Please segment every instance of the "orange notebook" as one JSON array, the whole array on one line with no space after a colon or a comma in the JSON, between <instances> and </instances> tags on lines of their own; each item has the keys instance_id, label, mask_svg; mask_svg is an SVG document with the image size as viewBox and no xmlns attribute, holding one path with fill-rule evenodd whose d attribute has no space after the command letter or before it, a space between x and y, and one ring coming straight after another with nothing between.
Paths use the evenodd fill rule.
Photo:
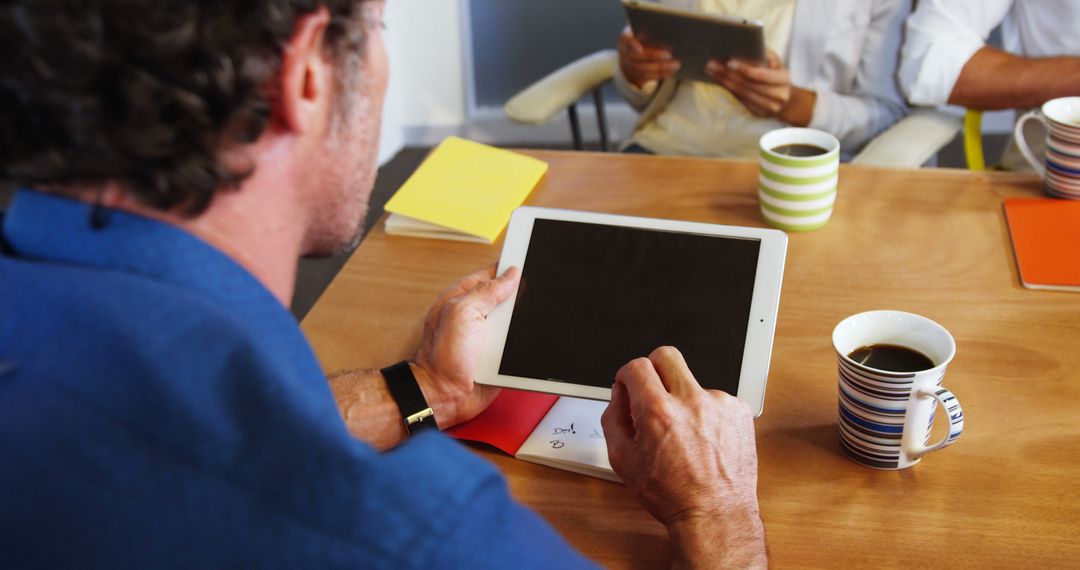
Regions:
<instances>
[{"instance_id":1,"label":"orange notebook","mask_svg":"<svg viewBox=\"0 0 1080 570\"><path fill-rule=\"evenodd\" d=\"M1080 201L1035 198L1037 199L1005 199L1004 207L1022 284L1027 288L1070 291L1080 291Z\"/></svg>"}]
</instances>

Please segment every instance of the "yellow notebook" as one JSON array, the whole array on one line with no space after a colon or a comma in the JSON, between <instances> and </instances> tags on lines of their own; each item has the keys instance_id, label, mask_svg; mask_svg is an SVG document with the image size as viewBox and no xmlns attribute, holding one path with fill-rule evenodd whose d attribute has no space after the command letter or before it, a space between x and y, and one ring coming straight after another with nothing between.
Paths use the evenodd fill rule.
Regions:
<instances>
[{"instance_id":1,"label":"yellow notebook","mask_svg":"<svg viewBox=\"0 0 1080 570\"><path fill-rule=\"evenodd\" d=\"M386 232L390 234L493 243L505 227L514 209L520 206L547 170L545 162L513 152L450 136L437 146L416 171L387 203L385 209L391 214L386 223Z\"/></svg>"}]
</instances>

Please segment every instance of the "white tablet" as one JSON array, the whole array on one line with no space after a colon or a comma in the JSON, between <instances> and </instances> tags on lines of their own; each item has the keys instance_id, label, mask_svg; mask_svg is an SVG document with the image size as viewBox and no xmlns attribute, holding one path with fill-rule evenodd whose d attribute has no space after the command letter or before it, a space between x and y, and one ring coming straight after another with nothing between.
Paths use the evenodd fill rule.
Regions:
<instances>
[{"instance_id":1,"label":"white tablet","mask_svg":"<svg viewBox=\"0 0 1080 570\"><path fill-rule=\"evenodd\" d=\"M704 387L722 390L739 397L759 415L762 411L788 238L782 231L530 207L521 207L511 217L498 270L517 265L524 272L516 296L494 309L487 317L487 338L478 376L480 383L608 401L615 374L622 365L663 345L674 345L683 353L696 378Z\"/></svg>"}]
</instances>

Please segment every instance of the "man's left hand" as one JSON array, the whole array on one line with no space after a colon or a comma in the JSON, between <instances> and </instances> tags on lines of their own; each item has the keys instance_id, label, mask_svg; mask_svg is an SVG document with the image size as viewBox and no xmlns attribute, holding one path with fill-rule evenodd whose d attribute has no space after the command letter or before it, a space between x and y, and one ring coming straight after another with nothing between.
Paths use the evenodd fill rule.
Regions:
<instances>
[{"instance_id":1,"label":"man's left hand","mask_svg":"<svg viewBox=\"0 0 1080 570\"><path fill-rule=\"evenodd\" d=\"M414 361L418 379L425 396L433 407L439 427L446 428L471 419L485 409L498 394L499 388L476 384L474 379L484 345L485 321L489 312L515 293L520 277L520 271L515 267L508 268L501 276L495 277L496 266L492 265L466 277L442 293L429 311L425 323L423 339Z\"/></svg>"}]
</instances>

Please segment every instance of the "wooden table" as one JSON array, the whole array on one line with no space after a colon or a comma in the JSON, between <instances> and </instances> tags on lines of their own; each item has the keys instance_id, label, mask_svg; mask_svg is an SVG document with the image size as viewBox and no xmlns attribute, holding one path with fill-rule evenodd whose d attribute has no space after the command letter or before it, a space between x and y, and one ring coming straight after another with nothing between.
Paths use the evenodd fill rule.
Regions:
<instances>
[{"instance_id":1,"label":"wooden table","mask_svg":"<svg viewBox=\"0 0 1080 570\"><path fill-rule=\"evenodd\" d=\"M1019 283L1001 205L1004 197L1040 195L1040 182L1027 175L938 170L890 170L843 166L834 218L824 230L791 235L765 410L757 423L760 464L759 494L773 566L780 568L920 567L1075 567L1080 565L1080 294L1025 290ZM859 466L843 456L838 446L836 369L830 330L845 316L869 309L898 309L919 313L942 323L956 338L959 352L944 380L964 404L966 431L957 443L905 471L879 471ZM498 259L500 243L492 246L387 236L380 225L373 230L302 324L326 370L375 368L411 355L418 343L423 315L436 294L463 274ZM763 226L756 196L757 167L754 163L579 153L529 152L550 163L550 173L530 197L529 204L737 225ZM622 486L524 462L475 447L505 473L514 496L544 516L587 556L612 567L662 567L671 555L667 538Z\"/></svg>"}]
</instances>

